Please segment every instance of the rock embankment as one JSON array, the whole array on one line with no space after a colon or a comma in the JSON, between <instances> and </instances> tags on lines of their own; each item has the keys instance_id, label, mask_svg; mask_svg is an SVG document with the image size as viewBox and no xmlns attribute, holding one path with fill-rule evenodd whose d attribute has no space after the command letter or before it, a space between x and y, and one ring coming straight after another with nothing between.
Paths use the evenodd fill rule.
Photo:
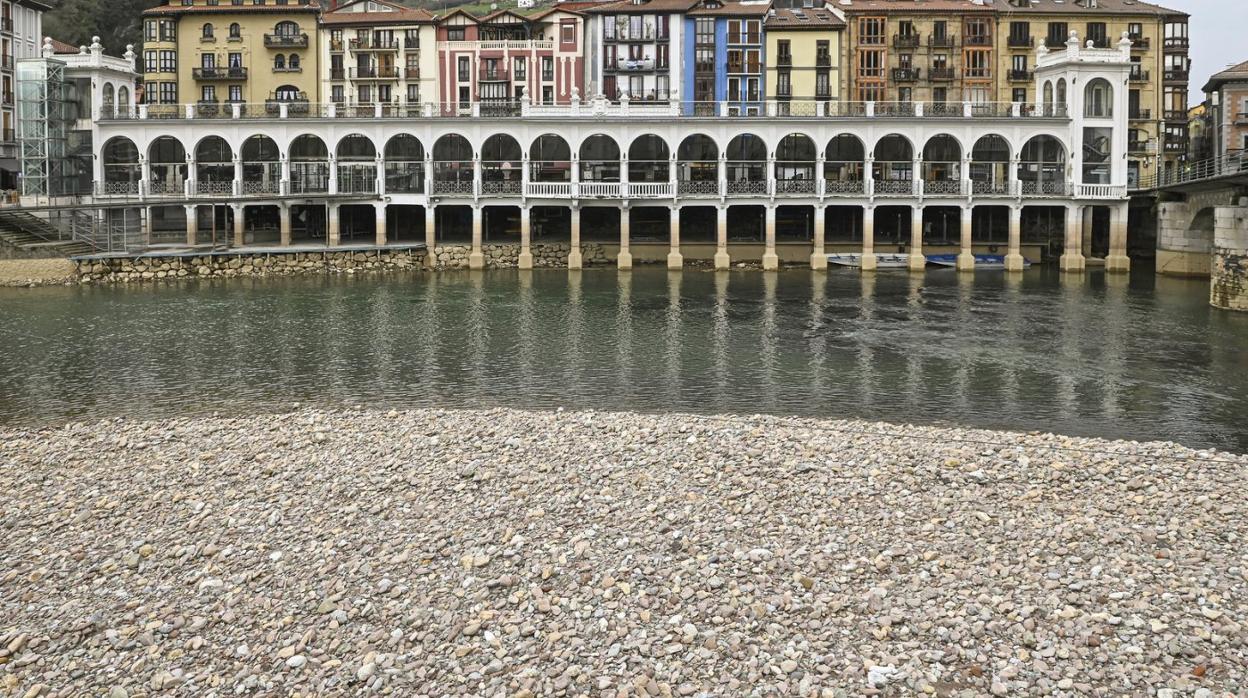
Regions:
<instances>
[{"instance_id":1,"label":"rock embankment","mask_svg":"<svg viewBox=\"0 0 1248 698\"><path fill-rule=\"evenodd\" d=\"M948 429L782 419L495 411L300 411L277 416L106 422L0 433L0 693L19 696L266 695L695 696L699 695L1226 696L1248 687L1247 458L1174 446Z\"/></svg>"}]
</instances>

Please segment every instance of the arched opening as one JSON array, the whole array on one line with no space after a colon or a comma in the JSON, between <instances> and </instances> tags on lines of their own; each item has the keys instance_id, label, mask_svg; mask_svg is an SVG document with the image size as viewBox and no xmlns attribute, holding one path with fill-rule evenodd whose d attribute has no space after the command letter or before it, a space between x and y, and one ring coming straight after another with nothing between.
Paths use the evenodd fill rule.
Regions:
<instances>
[{"instance_id":1,"label":"arched opening","mask_svg":"<svg viewBox=\"0 0 1248 698\"><path fill-rule=\"evenodd\" d=\"M1051 107L1053 106L1054 94L1052 81L1046 80L1043 85L1043 93L1042 103L1046 111L1051 111Z\"/></svg>"},{"instance_id":2,"label":"arched opening","mask_svg":"<svg viewBox=\"0 0 1248 698\"><path fill-rule=\"evenodd\" d=\"M285 56L279 53L275 55L273 67L275 71L281 71L285 70L286 64Z\"/></svg>"},{"instance_id":3,"label":"arched opening","mask_svg":"<svg viewBox=\"0 0 1248 698\"><path fill-rule=\"evenodd\" d=\"M678 172L678 193L682 195L699 194L718 194L718 163L719 159L718 146L712 138L703 134L694 134L687 137L679 144L677 152Z\"/></svg>"},{"instance_id":4,"label":"arched opening","mask_svg":"<svg viewBox=\"0 0 1248 698\"><path fill-rule=\"evenodd\" d=\"M281 21L276 24L274 30L274 34L280 37L287 38L292 38L300 35L300 27L295 21Z\"/></svg>"},{"instance_id":5,"label":"arched opening","mask_svg":"<svg viewBox=\"0 0 1248 698\"><path fill-rule=\"evenodd\" d=\"M961 167L962 151L961 146L955 138L947 134L941 134L932 137L926 142L923 152L922 175L925 193L935 195L956 195L961 193Z\"/></svg>"},{"instance_id":6,"label":"arched opening","mask_svg":"<svg viewBox=\"0 0 1248 698\"><path fill-rule=\"evenodd\" d=\"M149 170L151 179L148 184L148 192L152 195L182 195L185 191L185 181L187 177L187 157L183 144L172 136L161 136L150 144L148 155Z\"/></svg>"},{"instance_id":7,"label":"arched opening","mask_svg":"<svg viewBox=\"0 0 1248 698\"><path fill-rule=\"evenodd\" d=\"M419 140L411 134L399 134L392 137L386 144L384 149L386 193L424 193L424 164L425 152Z\"/></svg>"},{"instance_id":8,"label":"arched opening","mask_svg":"<svg viewBox=\"0 0 1248 698\"><path fill-rule=\"evenodd\" d=\"M457 134L448 134L439 138L433 146L434 194L473 194L473 148L464 136Z\"/></svg>"},{"instance_id":9,"label":"arched opening","mask_svg":"<svg viewBox=\"0 0 1248 698\"><path fill-rule=\"evenodd\" d=\"M214 36L214 29L213 24L209 23L204 23L201 28L201 38L206 39L212 39Z\"/></svg>"},{"instance_id":10,"label":"arched opening","mask_svg":"<svg viewBox=\"0 0 1248 698\"><path fill-rule=\"evenodd\" d=\"M670 178L670 150L666 142L659 136L652 134L645 134L634 139L629 148L629 184L653 182L668 182Z\"/></svg>"},{"instance_id":11,"label":"arched opening","mask_svg":"<svg viewBox=\"0 0 1248 698\"><path fill-rule=\"evenodd\" d=\"M141 171L137 146L128 138L119 136L111 139L105 144L102 153L104 184L103 194L137 194Z\"/></svg>"},{"instance_id":12,"label":"arched opening","mask_svg":"<svg viewBox=\"0 0 1248 698\"><path fill-rule=\"evenodd\" d=\"M132 109L130 93L128 86L118 86L117 94L116 114L121 117L127 117L132 113Z\"/></svg>"},{"instance_id":13,"label":"arched opening","mask_svg":"<svg viewBox=\"0 0 1248 698\"><path fill-rule=\"evenodd\" d=\"M236 40L241 39L241 27L239 23L231 23L229 27L229 32L228 37L232 40Z\"/></svg>"},{"instance_id":14,"label":"arched opening","mask_svg":"<svg viewBox=\"0 0 1248 698\"><path fill-rule=\"evenodd\" d=\"M767 149L763 139L753 134L741 134L734 137L728 144L725 150L727 185L727 192L731 194L756 194L765 195L767 191L767 176L766 171Z\"/></svg>"},{"instance_id":15,"label":"arched opening","mask_svg":"<svg viewBox=\"0 0 1248 698\"><path fill-rule=\"evenodd\" d=\"M1084 126L1083 131L1082 154L1082 183L1087 184L1108 184L1112 182L1113 157L1113 127L1092 127Z\"/></svg>"},{"instance_id":16,"label":"arched opening","mask_svg":"<svg viewBox=\"0 0 1248 698\"><path fill-rule=\"evenodd\" d=\"M232 193L234 176L233 150L221 136L207 136L200 141L195 150L196 170L196 192L200 194L218 194L227 195Z\"/></svg>"},{"instance_id":17,"label":"arched opening","mask_svg":"<svg viewBox=\"0 0 1248 698\"><path fill-rule=\"evenodd\" d=\"M530 180L536 182L571 182L571 150L567 141L562 137L556 134L543 134L534 140L531 146L529 155L530 175Z\"/></svg>"},{"instance_id":18,"label":"arched opening","mask_svg":"<svg viewBox=\"0 0 1248 698\"><path fill-rule=\"evenodd\" d=\"M790 193L815 194L815 171L817 154L814 142L807 135L794 133L784 137L776 147L775 162L776 194Z\"/></svg>"},{"instance_id":19,"label":"arched opening","mask_svg":"<svg viewBox=\"0 0 1248 698\"><path fill-rule=\"evenodd\" d=\"M1034 137L1027 141L1020 153L1018 176L1024 195L1047 195L1051 196L1064 195L1066 191L1066 150L1058 139L1048 134Z\"/></svg>"},{"instance_id":20,"label":"arched opening","mask_svg":"<svg viewBox=\"0 0 1248 698\"><path fill-rule=\"evenodd\" d=\"M115 91L112 84L105 82L102 88L101 107L101 115L110 118L115 114Z\"/></svg>"},{"instance_id":21,"label":"arched opening","mask_svg":"<svg viewBox=\"0 0 1248 698\"><path fill-rule=\"evenodd\" d=\"M1054 103L1056 112L1060 114L1065 114L1068 105L1067 94L1067 84L1064 78L1059 78L1056 84L1056 91Z\"/></svg>"},{"instance_id":22,"label":"arched opening","mask_svg":"<svg viewBox=\"0 0 1248 698\"><path fill-rule=\"evenodd\" d=\"M253 135L245 140L240 150L243 163L243 194L270 194L279 193L280 189L281 172L280 151L277 144L272 138L262 135Z\"/></svg>"},{"instance_id":23,"label":"arched opening","mask_svg":"<svg viewBox=\"0 0 1248 698\"><path fill-rule=\"evenodd\" d=\"M375 146L367 136L360 134L350 134L339 140L335 152L337 167L337 184L339 193L372 193L376 191L377 164Z\"/></svg>"},{"instance_id":24,"label":"arched opening","mask_svg":"<svg viewBox=\"0 0 1248 698\"><path fill-rule=\"evenodd\" d=\"M298 54L291 53L288 57L287 62L287 69L291 72L297 72L301 71L301 61Z\"/></svg>"},{"instance_id":25,"label":"arched opening","mask_svg":"<svg viewBox=\"0 0 1248 698\"><path fill-rule=\"evenodd\" d=\"M596 134L583 141L579 148L579 159L581 190L582 196L606 195L610 188L607 183L620 183L620 160L621 152L619 146L611 137L601 134ZM618 186L614 189L618 193Z\"/></svg>"},{"instance_id":26,"label":"arched opening","mask_svg":"<svg viewBox=\"0 0 1248 698\"><path fill-rule=\"evenodd\" d=\"M1008 195L1009 176L1008 171L1010 155L1010 145L1001 135L991 134L978 139L972 149L972 160L970 168L970 176L974 195Z\"/></svg>"},{"instance_id":27,"label":"arched opening","mask_svg":"<svg viewBox=\"0 0 1248 698\"><path fill-rule=\"evenodd\" d=\"M1088 82L1085 88L1084 99L1084 118L1113 118L1113 89L1109 82L1101 78L1097 78Z\"/></svg>"},{"instance_id":28,"label":"arched opening","mask_svg":"<svg viewBox=\"0 0 1248 698\"><path fill-rule=\"evenodd\" d=\"M830 140L825 151L825 190L829 193L843 193L858 194L863 193L864 183L865 148L863 143L858 137L851 134L841 134Z\"/></svg>"},{"instance_id":29,"label":"arched opening","mask_svg":"<svg viewBox=\"0 0 1248 698\"><path fill-rule=\"evenodd\" d=\"M893 134L884 137L877 142L874 151L874 160L873 173L875 192L879 194L914 194L914 153L913 146L904 136Z\"/></svg>"},{"instance_id":30,"label":"arched opening","mask_svg":"<svg viewBox=\"0 0 1248 698\"><path fill-rule=\"evenodd\" d=\"M291 187L291 193L323 193L328 191L329 179L329 170L328 149L324 141L315 135L303 134L292 141L289 152Z\"/></svg>"},{"instance_id":31,"label":"arched opening","mask_svg":"<svg viewBox=\"0 0 1248 698\"><path fill-rule=\"evenodd\" d=\"M523 156L521 147L515 138L507 134L496 134L487 138L483 144L481 153L482 181L482 194L520 194L522 186L522 178Z\"/></svg>"}]
</instances>

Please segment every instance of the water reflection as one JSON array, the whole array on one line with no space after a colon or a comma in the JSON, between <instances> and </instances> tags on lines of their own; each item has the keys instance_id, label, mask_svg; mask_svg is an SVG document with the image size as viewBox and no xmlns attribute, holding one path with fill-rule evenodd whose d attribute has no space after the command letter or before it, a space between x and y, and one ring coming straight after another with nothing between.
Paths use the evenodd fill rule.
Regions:
<instances>
[{"instance_id":1,"label":"water reflection","mask_svg":"<svg viewBox=\"0 0 1248 698\"><path fill-rule=\"evenodd\" d=\"M0 420L25 424L120 415L160 416L213 411L245 413L287 408L292 402L373 406L492 406L796 413L1174 440L1248 450L1243 417L1248 405L1248 317L1212 312L1203 282L1156 278L1148 270L1126 276L1066 275L1038 268L1021 275L944 273L859 275L847 272L676 272L643 268L630 273L611 270L453 273L381 278L343 276L0 291L0 350Z\"/></svg>"}]
</instances>

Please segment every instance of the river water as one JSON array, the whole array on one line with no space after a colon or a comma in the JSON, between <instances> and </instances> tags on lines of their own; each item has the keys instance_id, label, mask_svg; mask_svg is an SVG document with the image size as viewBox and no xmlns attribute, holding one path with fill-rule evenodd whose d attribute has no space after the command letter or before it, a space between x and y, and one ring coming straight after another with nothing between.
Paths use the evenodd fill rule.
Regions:
<instances>
[{"instance_id":1,"label":"river water","mask_svg":"<svg viewBox=\"0 0 1248 698\"><path fill-rule=\"evenodd\" d=\"M1013 279L999 273L879 273L867 277L846 270L714 273L640 268L628 274L612 270L452 272L406 276L329 276L0 290L0 423L29 425L124 415L148 417L211 413L250 414L286 409L294 402L317 405L573 408L612 410L771 413L1050 431L1078 435L1172 440L1248 452L1248 317L1210 309L1207 282L1157 278L1149 269L1118 278L1095 272L1067 277L1039 267Z\"/></svg>"}]
</instances>

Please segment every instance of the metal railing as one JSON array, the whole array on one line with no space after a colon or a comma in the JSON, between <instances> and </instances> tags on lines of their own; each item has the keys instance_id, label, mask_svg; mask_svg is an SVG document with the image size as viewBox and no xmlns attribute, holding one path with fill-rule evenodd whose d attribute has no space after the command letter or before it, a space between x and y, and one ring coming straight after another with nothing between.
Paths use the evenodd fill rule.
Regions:
<instances>
[{"instance_id":1,"label":"metal railing","mask_svg":"<svg viewBox=\"0 0 1248 698\"><path fill-rule=\"evenodd\" d=\"M1181 168L1173 168L1155 177L1141 180L1141 188L1169 187L1240 174L1248 175L1248 151L1236 151L1229 154L1187 164Z\"/></svg>"},{"instance_id":2,"label":"metal railing","mask_svg":"<svg viewBox=\"0 0 1248 698\"><path fill-rule=\"evenodd\" d=\"M295 34L270 34L266 33L264 36L264 46L270 48L307 48L309 41L307 33Z\"/></svg>"}]
</instances>

